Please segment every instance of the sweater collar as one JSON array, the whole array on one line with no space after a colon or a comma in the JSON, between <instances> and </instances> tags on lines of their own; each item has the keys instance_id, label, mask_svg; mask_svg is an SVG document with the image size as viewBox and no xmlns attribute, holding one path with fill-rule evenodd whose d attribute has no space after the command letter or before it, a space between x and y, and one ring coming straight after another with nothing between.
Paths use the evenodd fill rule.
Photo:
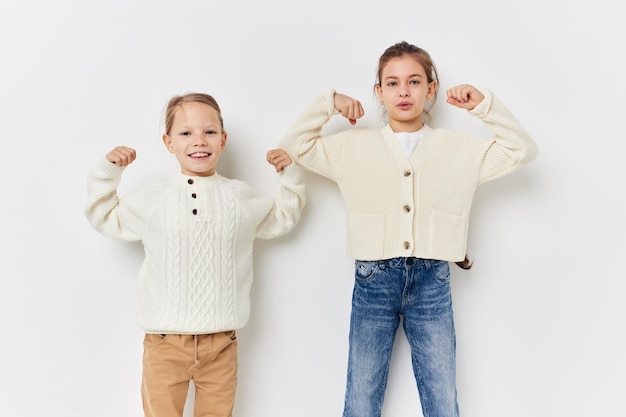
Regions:
<instances>
[{"instance_id":1,"label":"sweater collar","mask_svg":"<svg viewBox=\"0 0 626 417\"><path fill-rule=\"evenodd\" d=\"M179 172L174 177L175 182L180 185L185 186L193 185L200 186L214 186L220 183L224 178L216 172L216 173L210 176L192 176L184 174Z\"/></svg>"}]
</instances>

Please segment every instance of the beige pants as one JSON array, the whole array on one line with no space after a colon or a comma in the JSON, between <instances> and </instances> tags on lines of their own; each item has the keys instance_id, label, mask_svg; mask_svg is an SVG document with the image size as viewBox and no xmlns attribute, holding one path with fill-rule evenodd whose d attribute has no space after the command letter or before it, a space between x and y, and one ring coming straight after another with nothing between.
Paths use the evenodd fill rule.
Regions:
<instances>
[{"instance_id":1,"label":"beige pants","mask_svg":"<svg viewBox=\"0 0 626 417\"><path fill-rule=\"evenodd\" d=\"M233 409L237 379L237 343L235 331L205 335L146 334L144 340L142 391L143 408L146 417L182 417L190 380L194 381L195 388L194 417L231 417Z\"/></svg>"}]
</instances>

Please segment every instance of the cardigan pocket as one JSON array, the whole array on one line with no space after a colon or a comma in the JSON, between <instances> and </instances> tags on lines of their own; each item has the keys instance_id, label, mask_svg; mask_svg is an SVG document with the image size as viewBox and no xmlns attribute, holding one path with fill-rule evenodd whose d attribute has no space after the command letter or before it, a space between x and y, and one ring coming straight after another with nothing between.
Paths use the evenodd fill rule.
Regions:
<instances>
[{"instance_id":1,"label":"cardigan pocket","mask_svg":"<svg viewBox=\"0 0 626 417\"><path fill-rule=\"evenodd\" d=\"M430 240L429 240L431 256L436 259L451 261L459 261L464 259L466 247L467 227L466 215L456 215L437 210L433 210L430 219Z\"/></svg>"},{"instance_id":2,"label":"cardigan pocket","mask_svg":"<svg viewBox=\"0 0 626 417\"><path fill-rule=\"evenodd\" d=\"M363 260L377 260L382 258L385 236L385 217L383 213L360 213L350 212L348 216L347 245L347 256L354 259Z\"/></svg>"}]
</instances>

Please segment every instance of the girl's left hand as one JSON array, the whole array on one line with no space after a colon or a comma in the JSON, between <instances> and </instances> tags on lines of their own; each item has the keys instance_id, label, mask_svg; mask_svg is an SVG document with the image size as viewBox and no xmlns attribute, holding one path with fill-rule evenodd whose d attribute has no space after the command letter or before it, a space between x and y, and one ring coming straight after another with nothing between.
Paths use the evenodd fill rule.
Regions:
<instances>
[{"instance_id":1,"label":"girl's left hand","mask_svg":"<svg viewBox=\"0 0 626 417\"><path fill-rule=\"evenodd\" d=\"M463 84L451 88L447 90L447 102L457 107L468 110L472 110L477 105L484 99L484 95L479 90L473 86L468 84Z\"/></svg>"},{"instance_id":2,"label":"girl's left hand","mask_svg":"<svg viewBox=\"0 0 626 417\"><path fill-rule=\"evenodd\" d=\"M284 168L288 166L292 163L292 159L290 157L287 152L282 149L274 149L267 152L266 158L268 162L276 168L276 172L281 172Z\"/></svg>"}]
</instances>

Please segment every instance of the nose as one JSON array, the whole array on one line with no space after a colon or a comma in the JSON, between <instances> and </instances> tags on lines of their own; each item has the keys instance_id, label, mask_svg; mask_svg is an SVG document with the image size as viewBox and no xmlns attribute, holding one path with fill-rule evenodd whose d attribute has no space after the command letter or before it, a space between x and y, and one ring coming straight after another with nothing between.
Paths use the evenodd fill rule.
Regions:
<instances>
[{"instance_id":1,"label":"nose","mask_svg":"<svg viewBox=\"0 0 626 417\"><path fill-rule=\"evenodd\" d=\"M400 98L401 97L407 97L410 95L409 90L406 85L402 85L402 86L399 91Z\"/></svg>"},{"instance_id":2,"label":"nose","mask_svg":"<svg viewBox=\"0 0 626 417\"><path fill-rule=\"evenodd\" d=\"M207 134L202 133L201 134L195 135L194 138L193 145L196 146L205 146L208 142L206 135Z\"/></svg>"}]
</instances>

